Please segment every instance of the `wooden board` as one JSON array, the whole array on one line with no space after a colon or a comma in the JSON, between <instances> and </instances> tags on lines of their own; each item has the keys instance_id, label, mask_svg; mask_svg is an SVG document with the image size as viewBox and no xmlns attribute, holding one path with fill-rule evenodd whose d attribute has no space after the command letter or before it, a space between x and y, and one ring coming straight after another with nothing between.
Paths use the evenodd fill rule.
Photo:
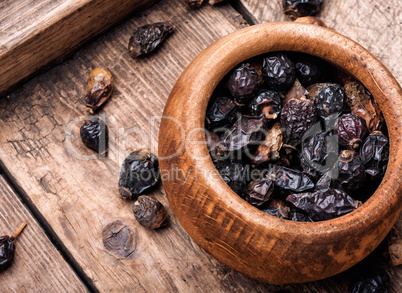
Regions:
<instances>
[{"instance_id":1,"label":"wooden board","mask_svg":"<svg viewBox=\"0 0 402 293\"><path fill-rule=\"evenodd\" d=\"M0 63L2 67L0 75L0 95L20 81L54 60L59 62L87 40L107 30L111 25L115 24L123 19L134 10L141 7L148 6L156 0L121 0L117 6L114 1L102 0L98 1L84 0L47 0L43 1L23 0L6 0L0 2Z\"/></svg>"},{"instance_id":2,"label":"wooden board","mask_svg":"<svg viewBox=\"0 0 402 293\"><path fill-rule=\"evenodd\" d=\"M87 292L85 287L50 241L42 230L40 226L17 198L16 194L10 188L2 176L0 174L0 194L1 198L0 213L0 235L12 235L23 221L29 223L21 234L20 234L15 242L15 252L14 261L9 269L1 273L0 282L0 287L2 292L66 292L66 287L71 292Z\"/></svg>"},{"instance_id":3,"label":"wooden board","mask_svg":"<svg viewBox=\"0 0 402 293\"><path fill-rule=\"evenodd\" d=\"M272 292L281 289L287 289L291 292L346 292L351 271L319 282L300 285L274 286L253 281L219 264L195 244L182 229L172 213L163 190L159 188L151 193L164 204L169 214L169 227L159 231L149 231L138 225L132 216L132 202L126 202L119 198L117 183L121 163L131 150L146 146L156 152L159 122L166 99L177 78L188 63L204 48L219 38L243 26L244 22L231 6L226 4L215 7L205 6L196 11L187 10L181 0L166 0L127 21L82 49L64 63L33 79L12 93L9 99L0 100L0 158L16 181L25 191L97 288L102 292ZM99 160L81 144L78 133L82 121L64 102L84 113L83 97L85 80L90 71L97 66L109 67L115 78L116 88L111 99L99 114L108 123L110 132L110 151L107 159ZM126 51L129 35L135 26L171 19L177 26L176 31L157 52L147 57L134 60L129 57ZM397 268L390 270L393 283L392 292L402 291L401 270Z\"/></svg>"}]
</instances>

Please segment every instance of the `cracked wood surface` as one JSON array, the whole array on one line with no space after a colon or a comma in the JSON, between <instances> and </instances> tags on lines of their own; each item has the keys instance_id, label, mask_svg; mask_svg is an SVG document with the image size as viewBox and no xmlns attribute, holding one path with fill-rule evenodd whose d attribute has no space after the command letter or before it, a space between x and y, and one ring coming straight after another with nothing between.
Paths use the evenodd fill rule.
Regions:
<instances>
[{"instance_id":1,"label":"cracked wood surface","mask_svg":"<svg viewBox=\"0 0 402 293\"><path fill-rule=\"evenodd\" d=\"M16 249L13 263L9 269L1 273L0 282L0 287L2 292L43 292L47 291L52 292L87 292L85 287L44 233L39 225L29 212L17 198L17 196L12 190L0 174L0 194L1 198L0 213L0 230L2 235L5 234L11 236L22 222L26 221L28 224L15 242Z\"/></svg>"},{"instance_id":2,"label":"cracked wood surface","mask_svg":"<svg viewBox=\"0 0 402 293\"><path fill-rule=\"evenodd\" d=\"M299 285L274 286L253 281L223 266L208 255L192 241L174 217L161 187L151 193L167 207L170 222L167 228L157 231L148 231L135 221L132 212L132 202L126 202L119 198L117 185L121 163L130 151L143 147L156 151L159 121L168 95L176 80L188 63L204 48L220 37L244 26L244 22L230 5L204 6L199 10L189 11L180 0L167 0L157 3L151 8L135 16L83 48L62 64L26 83L11 94L9 99L0 100L0 158L16 181L21 186L98 289L102 292L272 292L285 288L291 292L345 292L352 273L361 269L368 262L377 262L379 253L375 254L359 266L337 276L317 282ZM83 120L65 103L85 114L83 99L85 80L92 69L101 66L110 69L115 78L115 89L111 98L99 114L108 123L110 134L110 150L107 158L100 160L82 145L78 132ZM129 35L136 26L170 19L178 27L158 51L147 57L134 60L129 57L126 51ZM402 283L394 281L401 278L401 269L389 269L393 283L392 292L402 292ZM280 7L264 1L267 6L262 14L281 15ZM250 12L258 19L258 13L251 8L261 5L256 0L253 7L249 5ZM347 18L349 11L341 9L339 19ZM344 32L335 27L339 31L349 36L346 27ZM401 28L390 28L393 33ZM387 266L383 261L380 266Z\"/></svg>"}]
</instances>

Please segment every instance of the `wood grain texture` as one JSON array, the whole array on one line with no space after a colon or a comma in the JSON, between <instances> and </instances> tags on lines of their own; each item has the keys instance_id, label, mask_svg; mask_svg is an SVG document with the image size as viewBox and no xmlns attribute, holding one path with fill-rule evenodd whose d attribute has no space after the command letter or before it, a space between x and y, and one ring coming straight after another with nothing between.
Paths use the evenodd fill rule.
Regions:
<instances>
[{"instance_id":1,"label":"wood grain texture","mask_svg":"<svg viewBox=\"0 0 402 293\"><path fill-rule=\"evenodd\" d=\"M325 22L327 26L348 37L357 42L378 58L391 72L396 78L401 85L402 83L402 65L400 61L402 58L402 50L400 49L402 45L402 2L398 0L376 1L370 1L350 0L346 1L338 0L325 1L321 13L317 16ZM250 14L251 14L257 23L280 21L291 21L283 13L282 4L282 0L267 1L251 0L239 0L243 8Z\"/></svg>"},{"instance_id":2,"label":"wood grain texture","mask_svg":"<svg viewBox=\"0 0 402 293\"><path fill-rule=\"evenodd\" d=\"M13 1L0 1L0 63L2 67L0 75L0 95L20 81L57 58L59 62L87 40L107 30L111 25L115 24L123 19L134 10L140 7L149 6L155 0L129 0L119 1L118 5L114 1L68 0L48 0L44 1L24 0L17 0Z\"/></svg>"},{"instance_id":3,"label":"wood grain texture","mask_svg":"<svg viewBox=\"0 0 402 293\"><path fill-rule=\"evenodd\" d=\"M2 176L0 176L0 194L1 198L0 213L0 235L12 235L22 222L26 221L28 224L15 242L16 249L13 263L10 268L1 273L0 282L1 292L87 292L85 287L47 237L39 225L18 199L16 195L8 185Z\"/></svg>"}]
</instances>

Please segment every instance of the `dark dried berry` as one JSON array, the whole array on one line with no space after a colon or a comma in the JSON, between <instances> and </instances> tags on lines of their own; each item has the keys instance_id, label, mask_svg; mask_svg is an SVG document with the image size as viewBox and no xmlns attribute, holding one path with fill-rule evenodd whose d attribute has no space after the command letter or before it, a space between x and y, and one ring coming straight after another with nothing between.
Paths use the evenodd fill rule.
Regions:
<instances>
[{"instance_id":1,"label":"dark dried berry","mask_svg":"<svg viewBox=\"0 0 402 293\"><path fill-rule=\"evenodd\" d=\"M335 124L334 131L337 135L339 144L346 147L353 149L358 149L362 141L368 134L368 130L364 119L357 115L352 113L348 114L345 114L338 118Z\"/></svg>"},{"instance_id":2,"label":"dark dried berry","mask_svg":"<svg viewBox=\"0 0 402 293\"><path fill-rule=\"evenodd\" d=\"M280 166L274 166L265 176L270 179L280 188L285 190L289 190L295 192L300 192L315 188L314 187L314 184L310 178L305 174L304 174L299 171L291 169L286 167Z\"/></svg>"},{"instance_id":3,"label":"dark dried berry","mask_svg":"<svg viewBox=\"0 0 402 293\"><path fill-rule=\"evenodd\" d=\"M317 181L316 185L316 189L336 189L343 190L343 187L341 183L338 178L337 174L332 175L333 172L329 171L322 175L321 178Z\"/></svg>"},{"instance_id":4,"label":"dark dried berry","mask_svg":"<svg viewBox=\"0 0 402 293\"><path fill-rule=\"evenodd\" d=\"M86 87L86 96L84 97L86 105L90 113L93 113L105 103L111 95L113 89L114 83L113 78L111 74L108 70L101 68L95 68L88 77Z\"/></svg>"},{"instance_id":5,"label":"dark dried berry","mask_svg":"<svg viewBox=\"0 0 402 293\"><path fill-rule=\"evenodd\" d=\"M261 90L258 94L249 104L250 112L251 110L251 115L256 116L264 115L268 119L276 119L279 115L282 109L281 98L277 92L269 90Z\"/></svg>"},{"instance_id":6,"label":"dark dried berry","mask_svg":"<svg viewBox=\"0 0 402 293\"><path fill-rule=\"evenodd\" d=\"M285 54L281 53L272 53L263 57L263 63L262 72L264 79L267 83L270 88L274 90L281 91L286 91L291 88L295 81L295 68L293 63Z\"/></svg>"},{"instance_id":7,"label":"dark dried berry","mask_svg":"<svg viewBox=\"0 0 402 293\"><path fill-rule=\"evenodd\" d=\"M89 148L100 154L101 156L105 156L107 152L108 148L108 129L106 123L98 118L95 118L90 121L85 121L84 125L82 125L80 129L80 133L81 139L84 145Z\"/></svg>"},{"instance_id":8,"label":"dark dried berry","mask_svg":"<svg viewBox=\"0 0 402 293\"><path fill-rule=\"evenodd\" d=\"M283 8L285 15L289 17L289 18L296 19L300 17L309 16L313 16L317 15L320 11L324 0L283 0L282 3Z\"/></svg>"},{"instance_id":9,"label":"dark dried berry","mask_svg":"<svg viewBox=\"0 0 402 293\"><path fill-rule=\"evenodd\" d=\"M262 209L262 211L270 215L283 219L288 219L289 217L289 211L290 211L289 207L283 206L285 207L270 207Z\"/></svg>"},{"instance_id":10,"label":"dark dried berry","mask_svg":"<svg viewBox=\"0 0 402 293\"><path fill-rule=\"evenodd\" d=\"M369 135L364 142L360 150L360 157L365 167L365 172L373 179L378 180L382 179L385 173L387 167L389 154L389 143L388 138L379 131L375 131Z\"/></svg>"},{"instance_id":11,"label":"dark dried berry","mask_svg":"<svg viewBox=\"0 0 402 293\"><path fill-rule=\"evenodd\" d=\"M25 227L28 223L24 222L20 225L19 229L10 237L9 235L0 236L0 272L4 271L6 269L11 265L14 258L14 254L15 250L14 241Z\"/></svg>"},{"instance_id":12,"label":"dark dried berry","mask_svg":"<svg viewBox=\"0 0 402 293\"><path fill-rule=\"evenodd\" d=\"M282 133L280 127L280 123L276 123L272 128L268 130L265 138L263 142L259 145L255 154L251 160L254 166L258 166L272 160L273 161L280 159L280 151L283 144L282 139Z\"/></svg>"},{"instance_id":13,"label":"dark dried berry","mask_svg":"<svg viewBox=\"0 0 402 293\"><path fill-rule=\"evenodd\" d=\"M215 160L219 159L220 155L217 151L217 147L219 143L219 137L216 133L206 130L205 129L206 142L208 150L212 159Z\"/></svg>"},{"instance_id":14,"label":"dark dried berry","mask_svg":"<svg viewBox=\"0 0 402 293\"><path fill-rule=\"evenodd\" d=\"M239 150L246 146L250 144L254 145L260 143L264 133L265 118L263 116L259 117L250 116L242 115L236 123L222 135L218 149L221 151L232 151Z\"/></svg>"},{"instance_id":15,"label":"dark dried berry","mask_svg":"<svg viewBox=\"0 0 402 293\"><path fill-rule=\"evenodd\" d=\"M238 68L234 70L229 79L228 84L229 89L231 94L235 99L236 103L239 105L243 105L249 101L253 96L258 89L259 81L258 75L255 69L248 64L243 64Z\"/></svg>"},{"instance_id":16,"label":"dark dried berry","mask_svg":"<svg viewBox=\"0 0 402 293\"><path fill-rule=\"evenodd\" d=\"M324 189L314 192L309 192L289 195L286 200L291 203L297 208L303 211L314 221L320 221L332 219L346 214L356 209L361 203L352 198L343 191L335 189Z\"/></svg>"},{"instance_id":17,"label":"dark dried berry","mask_svg":"<svg viewBox=\"0 0 402 293\"><path fill-rule=\"evenodd\" d=\"M242 163L238 161L232 160L221 160L216 163L215 166L222 178L229 186L233 191L239 195L241 195L245 189L247 185L246 176L246 171Z\"/></svg>"},{"instance_id":18,"label":"dark dried berry","mask_svg":"<svg viewBox=\"0 0 402 293\"><path fill-rule=\"evenodd\" d=\"M304 171L313 176L316 177L330 170L334 165L337 160L338 156L338 144L336 138L329 132L322 132L316 133L309 137L303 142L302 147L300 154L300 159L301 165Z\"/></svg>"},{"instance_id":19,"label":"dark dried berry","mask_svg":"<svg viewBox=\"0 0 402 293\"><path fill-rule=\"evenodd\" d=\"M317 117L314 102L303 97L303 98L297 100L295 99L291 100L287 103L286 103L281 112L280 122L281 122L283 137L283 141L284 143L295 147L299 145L302 141L304 135L306 131L310 128L316 123Z\"/></svg>"},{"instance_id":20,"label":"dark dried berry","mask_svg":"<svg viewBox=\"0 0 402 293\"><path fill-rule=\"evenodd\" d=\"M357 82L349 82L344 85L346 95L347 97L347 101L351 109L352 113L356 114L363 118L366 122L366 125L370 133L376 130L380 130L384 122L378 105L371 95L364 87L364 86Z\"/></svg>"},{"instance_id":21,"label":"dark dried berry","mask_svg":"<svg viewBox=\"0 0 402 293\"><path fill-rule=\"evenodd\" d=\"M336 84L327 83L318 90L315 96L315 101L317 113L322 119L328 119L335 118L341 115L345 108L346 104L346 100L344 91L340 85Z\"/></svg>"},{"instance_id":22,"label":"dark dried berry","mask_svg":"<svg viewBox=\"0 0 402 293\"><path fill-rule=\"evenodd\" d=\"M398 230L397 226L394 226L391 230L389 234L388 241L388 245L389 263L393 266L397 266L402 265L402 236L400 232Z\"/></svg>"},{"instance_id":23,"label":"dark dried berry","mask_svg":"<svg viewBox=\"0 0 402 293\"><path fill-rule=\"evenodd\" d=\"M388 274L385 270L378 268L379 269L374 269L365 272L359 276L352 279L349 285L349 293L388 293L390 288L390 278Z\"/></svg>"},{"instance_id":24,"label":"dark dried berry","mask_svg":"<svg viewBox=\"0 0 402 293\"><path fill-rule=\"evenodd\" d=\"M260 178L262 179L255 180L251 182L248 186L244 196L246 201L252 205L257 207L262 205L268 201L271 197L273 193L274 189L274 185L273 181L268 178Z\"/></svg>"},{"instance_id":25,"label":"dark dried berry","mask_svg":"<svg viewBox=\"0 0 402 293\"><path fill-rule=\"evenodd\" d=\"M141 195L133 205L133 209L134 215L137 221L143 226L149 229L156 229L165 225L166 225L166 221L167 217L165 210L163 206L159 201L152 197L145 195Z\"/></svg>"},{"instance_id":26,"label":"dark dried berry","mask_svg":"<svg viewBox=\"0 0 402 293\"><path fill-rule=\"evenodd\" d=\"M307 90L307 97L310 99L315 100L315 97L317 93L326 83L316 83L307 87L306 92Z\"/></svg>"},{"instance_id":27,"label":"dark dried berry","mask_svg":"<svg viewBox=\"0 0 402 293\"><path fill-rule=\"evenodd\" d=\"M188 7L192 9L196 9L200 7L201 7L201 6L203 2L203 0L184 0L184 2Z\"/></svg>"},{"instance_id":28,"label":"dark dried berry","mask_svg":"<svg viewBox=\"0 0 402 293\"><path fill-rule=\"evenodd\" d=\"M141 149L130 154L124 161L121 168L119 183L119 191L122 197L126 199L132 199L149 190L157 184L160 178L158 160L154 155L147 150Z\"/></svg>"},{"instance_id":29,"label":"dark dried berry","mask_svg":"<svg viewBox=\"0 0 402 293\"><path fill-rule=\"evenodd\" d=\"M134 58L150 52L156 49L167 36L174 31L174 25L170 22L161 22L157 23L145 25L141 27L135 28L129 40L128 51L130 55Z\"/></svg>"},{"instance_id":30,"label":"dark dried berry","mask_svg":"<svg viewBox=\"0 0 402 293\"><path fill-rule=\"evenodd\" d=\"M347 192L355 190L362 187L364 183L365 179L365 169L359 155L355 151L349 150L345 150L341 152L338 158L338 162L335 164L334 168L331 172L332 177L337 178Z\"/></svg>"},{"instance_id":31,"label":"dark dried berry","mask_svg":"<svg viewBox=\"0 0 402 293\"><path fill-rule=\"evenodd\" d=\"M291 209L288 216L289 216L289 220L300 222L313 222L313 220L306 214L301 211L300 211L296 209Z\"/></svg>"},{"instance_id":32,"label":"dark dried berry","mask_svg":"<svg viewBox=\"0 0 402 293\"><path fill-rule=\"evenodd\" d=\"M208 108L206 113L206 117L207 127L210 129L218 127L222 127L223 128L232 125L238 119L236 109L237 111L237 107L234 102L230 99L226 97L221 96L211 101Z\"/></svg>"},{"instance_id":33,"label":"dark dried berry","mask_svg":"<svg viewBox=\"0 0 402 293\"><path fill-rule=\"evenodd\" d=\"M297 79L299 80L304 87L307 87L318 82L322 82L326 80L326 73L325 68L323 62L319 59L308 55L308 56L303 55L300 61L295 62L295 70Z\"/></svg>"}]
</instances>

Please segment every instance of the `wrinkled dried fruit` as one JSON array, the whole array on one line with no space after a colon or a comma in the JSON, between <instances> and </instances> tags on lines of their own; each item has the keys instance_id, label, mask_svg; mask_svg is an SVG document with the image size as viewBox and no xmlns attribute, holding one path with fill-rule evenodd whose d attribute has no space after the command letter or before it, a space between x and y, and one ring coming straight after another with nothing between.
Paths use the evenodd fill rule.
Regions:
<instances>
[{"instance_id":1,"label":"wrinkled dried fruit","mask_svg":"<svg viewBox=\"0 0 402 293\"><path fill-rule=\"evenodd\" d=\"M300 192L315 188L314 187L314 184L310 178L305 174L304 174L299 171L291 169L286 167L280 166L275 166L271 169L270 169L266 175L266 177L270 179L280 188L285 190L289 190L295 192Z\"/></svg>"},{"instance_id":2,"label":"wrinkled dried fruit","mask_svg":"<svg viewBox=\"0 0 402 293\"><path fill-rule=\"evenodd\" d=\"M284 143L295 147L299 145L302 141L304 135L306 131L310 128L316 123L317 117L314 102L303 97L302 98L290 100L282 109L280 119Z\"/></svg>"},{"instance_id":3,"label":"wrinkled dried fruit","mask_svg":"<svg viewBox=\"0 0 402 293\"><path fill-rule=\"evenodd\" d=\"M307 16L305 17L300 17L295 20L295 22L300 23L311 24L321 26L323 27L327 27L327 25L321 20L317 18L311 16Z\"/></svg>"},{"instance_id":4,"label":"wrinkled dried fruit","mask_svg":"<svg viewBox=\"0 0 402 293\"><path fill-rule=\"evenodd\" d=\"M349 285L349 293L388 293L390 288L390 278L388 274L385 270L379 268L364 272L364 273L359 276L354 278Z\"/></svg>"},{"instance_id":5,"label":"wrinkled dried fruit","mask_svg":"<svg viewBox=\"0 0 402 293\"><path fill-rule=\"evenodd\" d=\"M282 133L280 127L280 123L276 123L272 128L268 130L265 138L263 142L259 145L255 154L252 158L252 163L257 166L261 165L267 162L272 160L274 161L280 159L280 154L279 152L283 144L282 141Z\"/></svg>"},{"instance_id":6,"label":"wrinkled dried fruit","mask_svg":"<svg viewBox=\"0 0 402 293\"><path fill-rule=\"evenodd\" d=\"M86 96L84 97L86 105L90 113L94 113L98 109L107 101L111 94L113 89L114 83L113 78L111 74L108 70L101 68L95 68L88 77L86 87Z\"/></svg>"},{"instance_id":7,"label":"wrinkled dried fruit","mask_svg":"<svg viewBox=\"0 0 402 293\"><path fill-rule=\"evenodd\" d=\"M268 178L260 178L262 179L255 180L253 181L249 184L245 193L245 200L252 205L257 207L262 205L268 201L271 197L274 190L274 183Z\"/></svg>"},{"instance_id":8,"label":"wrinkled dried fruit","mask_svg":"<svg viewBox=\"0 0 402 293\"><path fill-rule=\"evenodd\" d=\"M284 207L280 206L278 207L270 207L262 209L262 211L273 216L283 219L288 219L290 210L289 207L285 206Z\"/></svg>"},{"instance_id":9,"label":"wrinkled dried fruit","mask_svg":"<svg viewBox=\"0 0 402 293\"><path fill-rule=\"evenodd\" d=\"M285 15L292 19L296 19L300 17L317 15L320 11L324 0L283 0L282 3L283 8Z\"/></svg>"},{"instance_id":10,"label":"wrinkled dried fruit","mask_svg":"<svg viewBox=\"0 0 402 293\"><path fill-rule=\"evenodd\" d=\"M362 204L358 201L356 201L343 191L335 189L323 189L315 192L309 192L289 195L286 200L291 203L297 208L303 211L314 221L322 221L332 219L346 214L354 210Z\"/></svg>"},{"instance_id":11,"label":"wrinkled dried fruit","mask_svg":"<svg viewBox=\"0 0 402 293\"><path fill-rule=\"evenodd\" d=\"M316 189L336 189L343 190L343 187L341 183L338 179L338 178L337 174L332 175L333 172L329 171L322 175L321 178L317 181L316 185ZM332 177L335 176L337 177Z\"/></svg>"},{"instance_id":12,"label":"wrinkled dried fruit","mask_svg":"<svg viewBox=\"0 0 402 293\"><path fill-rule=\"evenodd\" d=\"M349 82L344 85L346 95L347 97L347 101L353 113L358 115L363 118L366 122L367 127L370 133L376 130L380 130L384 122L378 105L374 99L368 91L364 87L364 86L357 82Z\"/></svg>"},{"instance_id":13,"label":"wrinkled dried fruit","mask_svg":"<svg viewBox=\"0 0 402 293\"><path fill-rule=\"evenodd\" d=\"M188 7L192 9L196 9L200 7L201 7L201 6L203 2L203 0L184 0L184 2Z\"/></svg>"},{"instance_id":14,"label":"wrinkled dried fruit","mask_svg":"<svg viewBox=\"0 0 402 293\"><path fill-rule=\"evenodd\" d=\"M256 116L264 115L268 119L276 119L279 115L282 109L281 102L281 97L277 92L269 90L261 90L258 94L249 104L250 112L251 110L251 115Z\"/></svg>"},{"instance_id":15,"label":"wrinkled dried fruit","mask_svg":"<svg viewBox=\"0 0 402 293\"><path fill-rule=\"evenodd\" d=\"M145 195L141 195L133 205L133 209L134 215L137 221L143 226L149 229L156 229L166 225L166 221L167 217L165 210L163 206L159 201L152 197Z\"/></svg>"},{"instance_id":16,"label":"wrinkled dried fruit","mask_svg":"<svg viewBox=\"0 0 402 293\"><path fill-rule=\"evenodd\" d=\"M126 199L132 199L149 190L157 184L160 178L158 160L154 155L147 150L141 149L132 153L124 160L121 169L119 184L119 191L122 197Z\"/></svg>"},{"instance_id":17,"label":"wrinkled dried fruit","mask_svg":"<svg viewBox=\"0 0 402 293\"><path fill-rule=\"evenodd\" d=\"M315 83L317 84L313 84L308 87L307 86L306 92L307 90L307 97L310 99L314 100L317 93L326 83Z\"/></svg>"},{"instance_id":18,"label":"wrinkled dried fruit","mask_svg":"<svg viewBox=\"0 0 402 293\"><path fill-rule=\"evenodd\" d=\"M11 237L7 235L1 236L0 237L0 272L4 271L6 269L11 265L14 258L14 254L15 250L14 242L18 236L28 223L24 222L23 222L18 229Z\"/></svg>"},{"instance_id":19,"label":"wrinkled dried fruit","mask_svg":"<svg viewBox=\"0 0 402 293\"><path fill-rule=\"evenodd\" d=\"M243 64L238 68L234 70L229 79L228 84L229 90L231 94L235 99L236 103L239 105L243 105L251 99L258 88L259 83L259 79L256 70L248 64Z\"/></svg>"},{"instance_id":20,"label":"wrinkled dried fruit","mask_svg":"<svg viewBox=\"0 0 402 293\"><path fill-rule=\"evenodd\" d=\"M338 144L336 138L329 132L322 132L316 133L309 137L303 142L302 147L300 154L300 159L301 165L304 171L308 174L316 177L330 170L334 165L337 160L338 156Z\"/></svg>"},{"instance_id":21,"label":"wrinkled dried fruit","mask_svg":"<svg viewBox=\"0 0 402 293\"><path fill-rule=\"evenodd\" d=\"M306 91L306 90L296 78L295 82L288 92L286 94L283 100L282 101L282 106L284 106L289 100L294 99L299 99L303 97L305 97Z\"/></svg>"},{"instance_id":22,"label":"wrinkled dried fruit","mask_svg":"<svg viewBox=\"0 0 402 293\"><path fill-rule=\"evenodd\" d=\"M322 82L326 80L326 71L323 63L320 59L307 55L303 55L298 61L294 63L295 67L296 77L304 87L307 87L318 82Z\"/></svg>"},{"instance_id":23,"label":"wrinkled dried fruit","mask_svg":"<svg viewBox=\"0 0 402 293\"><path fill-rule=\"evenodd\" d=\"M81 139L84 145L89 148L100 154L101 157L105 157L108 150L108 130L107 126L105 122L98 118L95 118L90 121L85 121L84 125L82 125L80 129L80 133Z\"/></svg>"},{"instance_id":24,"label":"wrinkled dried fruit","mask_svg":"<svg viewBox=\"0 0 402 293\"><path fill-rule=\"evenodd\" d=\"M270 53L263 58L262 72L264 79L267 83L270 88L274 90L281 91L286 91L291 88L295 81L295 68L293 63L285 54L281 53Z\"/></svg>"},{"instance_id":25,"label":"wrinkled dried fruit","mask_svg":"<svg viewBox=\"0 0 402 293\"><path fill-rule=\"evenodd\" d=\"M208 150L212 159L215 160L218 158L218 154L217 153L216 148L219 143L219 136L211 131L205 130L206 142Z\"/></svg>"},{"instance_id":26,"label":"wrinkled dried fruit","mask_svg":"<svg viewBox=\"0 0 402 293\"><path fill-rule=\"evenodd\" d=\"M368 134L368 130L364 119L357 115L352 113L348 114L345 114L338 118L335 124L334 131L338 137L338 141L342 146L347 147L353 149L358 149L362 141Z\"/></svg>"},{"instance_id":27,"label":"wrinkled dried fruit","mask_svg":"<svg viewBox=\"0 0 402 293\"><path fill-rule=\"evenodd\" d=\"M338 161L335 165L331 175L335 178L337 178L347 192L355 190L362 187L364 183L365 179L365 169L359 155L355 151L351 150L345 150L341 152L338 158ZM336 173L338 176L336 177Z\"/></svg>"},{"instance_id":28,"label":"wrinkled dried fruit","mask_svg":"<svg viewBox=\"0 0 402 293\"><path fill-rule=\"evenodd\" d=\"M245 190L247 184L246 179L245 169L242 163L238 161L233 160L229 160L221 161L223 160L216 162L215 166L221 176L225 182L235 193L240 194Z\"/></svg>"},{"instance_id":29,"label":"wrinkled dried fruit","mask_svg":"<svg viewBox=\"0 0 402 293\"><path fill-rule=\"evenodd\" d=\"M157 23L145 25L141 27L135 28L129 40L128 51L131 57L135 58L142 55L146 54L156 49L168 35L174 31L175 26L170 22L160 22Z\"/></svg>"},{"instance_id":30,"label":"wrinkled dried fruit","mask_svg":"<svg viewBox=\"0 0 402 293\"><path fill-rule=\"evenodd\" d=\"M212 129L217 127L221 127L223 128L231 125L238 119L237 112L237 107L234 102L230 99L226 97L221 96L211 101L207 110L206 117L206 122L209 129Z\"/></svg>"},{"instance_id":31,"label":"wrinkled dried fruit","mask_svg":"<svg viewBox=\"0 0 402 293\"><path fill-rule=\"evenodd\" d=\"M389 154L389 143L388 138L379 131L374 131L364 141L360 150L360 157L365 167L365 172L369 175L371 179L380 180L384 175L387 167Z\"/></svg>"},{"instance_id":32,"label":"wrinkled dried fruit","mask_svg":"<svg viewBox=\"0 0 402 293\"><path fill-rule=\"evenodd\" d=\"M390 260L390 264L394 266L402 265L402 236L399 232L398 229L394 226L391 230L389 234L388 243L388 251Z\"/></svg>"},{"instance_id":33,"label":"wrinkled dried fruit","mask_svg":"<svg viewBox=\"0 0 402 293\"><path fill-rule=\"evenodd\" d=\"M344 91L340 85L336 84L327 83L318 90L315 99L316 110L318 115L323 119L329 119L339 117L345 109L346 104L346 100Z\"/></svg>"},{"instance_id":34,"label":"wrinkled dried fruit","mask_svg":"<svg viewBox=\"0 0 402 293\"><path fill-rule=\"evenodd\" d=\"M221 136L221 140L218 149L221 151L232 151L239 150L246 146L250 144L254 145L261 141L264 133L264 128L265 120L264 116L258 117L242 115L238 121L229 129Z\"/></svg>"},{"instance_id":35,"label":"wrinkled dried fruit","mask_svg":"<svg viewBox=\"0 0 402 293\"><path fill-rule=\"evenodd\" d=\"M289 220L300 222L313 222L313 221L308 215L303 212L293 208L294 209L291 209L288 216L289 216Z\"/></svg>"}]
</instances>

